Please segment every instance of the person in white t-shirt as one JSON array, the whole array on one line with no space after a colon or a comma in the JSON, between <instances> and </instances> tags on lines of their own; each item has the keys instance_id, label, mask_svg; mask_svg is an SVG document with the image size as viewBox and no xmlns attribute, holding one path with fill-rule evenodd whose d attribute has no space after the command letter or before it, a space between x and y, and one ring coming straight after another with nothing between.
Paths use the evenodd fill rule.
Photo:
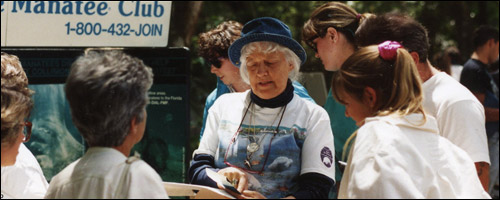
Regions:
<instances>
[{"instance_id":1,"label":"person in white t-shirt","mask_svg":"<svg viewBox=\"0 0 500 200\"><path fill-rule=\"evenodd\" d=\"M1 198L43 198L48 187L48 184L44 176L39 164L34 156L22 143L29 141L31 134L31 122L25 121L28 117L33 107L33 103L31 96L33 92L28 87L28 80L26 75L17 56L2 52L1 57L1 102L2 112L1 116L2 120L1 129Z\"/></svg>"},{"instance_id":2,"label":"person in white t-shirt","mask_svg":"<svg viewBox=\"0 0 500 200\"><path fill-rule=\"evenodd\" d=\"M402 14L394 13L387 13L381 15L373 16L366 19L362 26L360 26L356 32L356 40L359 46L367 46L381 43L387 40L398 41L410 52L419 74L419 77L423 83L424 96L423 107L427 114L434 117L437 121L440 134L465 151L475 163L477 173L484 187L487 188L489 180L488 176L490 163L487 138L485 126L485 112L483 107L474 95L465 87L444 72L440 72L429 63L428 56L429 44L427 35L427 31L425 27L410 17Z\"/></svg>"},{"instance_id":3,"label":"person in white t-shirt","mask_svg":"<svg viewBox=\"0 0 500 200\"><path fill-rule=\"evenodd\" d=\"M332 83L334 97L340 102L346 106L346 115L352 118L360 128L351 136L354 138L352 147L348 155L346 167L339 191L339 198L366 198L370 199L389 198L491 198L484 190L476 173L474 163L464 151L446 139L440 136L436 121L433 117L425 114L422 104L423 94L421 83L417 70L411 56L398 42L387 41L377 45L373 45L361 48L346 60L338 73L334 75ZM351 137L346 144L350 144Z\"/></svg>"},{"instance_id":4,"label":"person in white t-shirt","mask_svg":"<svg viewBox=\"0 0 500 200\"><path fill-rule=\"evenodd\" d=\"M234 65L239 66L242 79L251 86L251 90L240 93L231 93L220 96L209 110L205 131L198 148L193 154L193 160L189 169L190 183L219 187L206 174L206 170L214 170L228 179L242 195L235 196L245 198L305 198L310 199L327 198L329 190L334 184L335 170L333 153L334 147L329 118L325 110L319 106L298 96L293 91L292 81L298 74L300 65L306 61L305 50L291 37L291 33L287 25L275 18L265 17L252 20L242 28L242 37L234 42L229 49L229 58Z\"/></svg>"},{"instance_id":5,"label":"person in white t-shirt","mask_svg":"<svg viewBox=\"0 0 500 200\"><path fill-rule=\"evenodd\" d=\"M144 134L147 116L145 108L148 101L147 93L152 84L153 78L152 70L141 61L120 51L89 51L77 59L72 65L65 87L66 96L70 106L73 122L90 148L81 158L72 163L52 178L45 198L89 198L93 199L108 198L168 198L160 176L153 168L136 156L128 158L131 150L142 138Z\"/></svg>"}]
</instances>

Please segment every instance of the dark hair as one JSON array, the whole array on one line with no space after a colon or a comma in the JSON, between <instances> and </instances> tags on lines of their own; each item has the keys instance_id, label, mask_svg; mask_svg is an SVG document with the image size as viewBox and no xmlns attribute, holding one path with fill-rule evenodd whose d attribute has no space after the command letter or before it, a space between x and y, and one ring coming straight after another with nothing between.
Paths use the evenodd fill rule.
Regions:
<instances>
[{"instance_id":1,"label":"dark hair","mask_svg":"<svg viewBox=\"0 0 500 200\"><path fill-rule=\"evenodd\" d=\"M474 31L473 41L474 49L475 51L476 49L484 45L488 40L493 39L497 42L499 41L499 33L498 29L488 25L483 25L479 27Z\"/></svg>"},{"instance_id":2,"label":"dark hair","mask_svg":"<svg viewBox=\"0 0 500 200\"><path fill-rule=\"evenodd\" d=\"M445 72L450 75L451 75L451 60L450 56L448 56L447 52L443 51L442 51L435 53L432 59L432 65L439 70Z\"/></svg>"},{"instance_id":3,"label":"dark hair","mask_svg":"<svg viewBox=\"0 0 500 200\"><path fill-rule=\"evenodd\" d=\"M417 52L420 58L418 62L425 62L428 57L428 51L430 46L427 34L427 31L425 27L410 17L399 13L386 13L378 16L370 16L358 29L356 33L356 41L358 46L362 47L375 44L379 44L385 41L390 40L399 42L410 52Z\"/></svg>"},{"instance_id":4,"label":"dark hair","mask_svg":"<svg viewBox=\"0 0 500 200\"><path fill-rule=\"evenodd\" d=\"M212 60L221 57L228 58L228 50L232 43L240 37L243 25L241 23L234 21L225 21L220 24L215 28L199 35L199 47L198 54L204 58L208 60Z\"/></svg>"},{"instance_id":5,"label":"dark hair","mask_svg":"<svg viewBox=\"0 0 500 200\"><path fill-rule=\"evenodd\" d=\"M445 49L445 55L446 53L449 57L451 61L451 64L455 64L460 65L462 64L462 60L460 52L458 48L454 46L450 46Z\"/></svg>"}]
</instances>

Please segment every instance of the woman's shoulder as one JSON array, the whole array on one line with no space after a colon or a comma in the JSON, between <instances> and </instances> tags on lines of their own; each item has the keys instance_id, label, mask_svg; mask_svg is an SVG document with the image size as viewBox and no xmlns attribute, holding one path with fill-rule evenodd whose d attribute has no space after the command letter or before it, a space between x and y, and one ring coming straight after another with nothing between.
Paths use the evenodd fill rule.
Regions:
<instances>
[{"instance_id":1,"label":"woman's shoulder","mask_svg":"<svg viewBox=\"0 0 500 200\"><path fill-rule=\"evenodd\" d=\"M365 123L357 130L357 141L371 141L375 142L374 144L388 143L392 140L394 140L394 132L397 131L395 125L391 124L392 118L382 117L374 117L365 119Z\"/></svg>"},{"instance_id":2,"label":"woman's shoulder","mask_svg":"<svg viewBox=\"0 0 500 200\"><path fill-rule=\"evenodd\" d=\"M406 116L401 116L393 115L372 117L365 119L365 124L359 128L357 132L356 145L362 146L370 151L375 151L379 153L389 154L393 154L397 152L420 152L419 146L433 146L429 144L424 143L430 140L434 141L439 135L436 121L433 117L426 115L425 121L422 114L411 114Z\"/></svg>"},{"instance_id":3,"label":"woman's shoulder","mask_svg":"<svg viewBox=\"0 0 500 200\"><path fill-rule=\"evenodd\" d=\"M213 105L213 107L221 106L226 107L228 106L226 105L234 105L238 103L245 102L249 94L250 90L246 90L248 91L240 92L226 93L218 97L215 101Z\"/></svg>"}]
</instances>

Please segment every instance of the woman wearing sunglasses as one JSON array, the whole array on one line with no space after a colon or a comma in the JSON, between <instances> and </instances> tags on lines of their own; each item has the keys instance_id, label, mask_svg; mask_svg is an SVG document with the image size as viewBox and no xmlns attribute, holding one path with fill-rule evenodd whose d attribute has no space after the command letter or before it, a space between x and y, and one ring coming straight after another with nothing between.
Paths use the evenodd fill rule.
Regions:
<instances>
[{"instance_id":1,"label":"woman wearing sunglasses","mask_svg":"<svg viewBox=\"0 0 500 200\"><path fill-rule=\"evenodd\" d=\"M33 102L31 98L32 92L28 87L28 80L26 75L17 56L7 54L2 52L1 57L1 186L1 198L43 198L48 188L48 184L44 176L40 166L35 157L22 142L28 142L31 135L31 122L26 121L33 107Z\"/></svg>"},{"instance_id":2,"label":"woman wearing sunglasses","mask_svg":"<svg viewBox=\"0 0 500 200\"><path fill-rule=\"evenodd\" d=\"M242 37L234 42L229 49L229 57L234 66L239 66L242 79L251 86L251 90L221 96L209 110L206 128L199 147L195 152L189 171L190 183L220 187L206 175L206 170L213 170L226 177L241 194L240 198L327 198L330 187L334 184L335 170L333 164L334 160L332 151L334 148L329 119L325 109L294 94L293 80L297 77L300 65L306 61L305 50L291 37L291 33L287 25L275 18L263 17L248 22L242 29Z\"/></svg>"}]
</instances>

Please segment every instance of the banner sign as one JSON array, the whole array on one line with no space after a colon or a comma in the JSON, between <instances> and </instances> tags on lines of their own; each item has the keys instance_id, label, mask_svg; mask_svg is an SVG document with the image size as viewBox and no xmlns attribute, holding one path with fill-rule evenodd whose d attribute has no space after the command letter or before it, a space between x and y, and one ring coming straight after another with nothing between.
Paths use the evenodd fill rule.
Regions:
<instances>
[{"instance_id":1,"label":"banner sign","mask_svg":"<svg viewBox=\"0 0 500 200\"><path fill-rule=\"evenodd\" d=\"M171 1L1 1L1 46L22 47L69 47L166 47L168 42L168 32L170 23Z\"/></svg>"}]
</instances>

